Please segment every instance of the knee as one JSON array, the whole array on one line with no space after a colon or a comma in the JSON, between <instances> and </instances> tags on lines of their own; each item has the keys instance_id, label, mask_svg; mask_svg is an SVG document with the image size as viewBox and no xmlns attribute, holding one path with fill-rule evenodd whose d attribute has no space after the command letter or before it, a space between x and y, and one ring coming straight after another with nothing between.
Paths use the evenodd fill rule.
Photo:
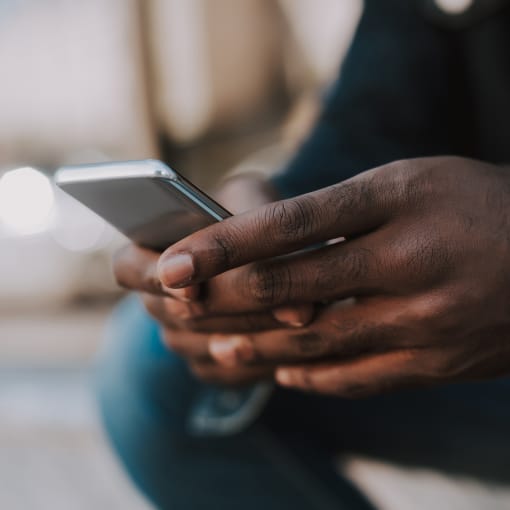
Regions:
<instances>
[{"instance_id":1,"label":"knee","mask_svg":"<svg viewBox=\"0 0 510 510\"><path fill-rule=\"evenodd\" d=\"M105 330L105 342L98 361L95 384L99 408L106 431L115 449L129 469L134 465L143 470L149 451L158 449L158 442L163 430L168 441L172 435L179 436L184 433L188 404L194 383L183 362L167 351L160 341L158 325L146 315L136 296L131 296L121 303L114 312Z\"/></svg>"}]
</instances>

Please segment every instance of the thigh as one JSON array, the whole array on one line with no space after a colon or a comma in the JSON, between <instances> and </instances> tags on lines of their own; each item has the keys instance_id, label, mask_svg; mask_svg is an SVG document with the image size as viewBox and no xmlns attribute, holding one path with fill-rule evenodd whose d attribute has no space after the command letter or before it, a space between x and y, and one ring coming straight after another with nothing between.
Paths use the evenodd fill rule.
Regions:
<instances>
[{"instance_id":1,"label":"thigh","mask_svg":"<svg viewBox=\"0 0 510 510\"><path fill-rule=\"evenodd\" d=\"M107 329L107 340L98 368L98 394L104 422L111 441L135 483L159 508L186 509L212 508L249 510L290 508L297 509L370 509L368 503L348 482L336 476L329 452L315 448L304 433L299 442L283 441L279 431L289 426L277 422L286 418L272 413L273 405L253 424L239 433L221 437L198 437L189 433L188 418L197 396L207 388L192 377L182 361L164 348L160 340L158 327L143 311L135 297L131 297L116 311ZM274 395L275 402L285 400L291 395L278 392Z\"/></svg>"},{"instance_id":2,"label":"thigh","mask_svg":"<svg viewBox=\"0 0 510 510\"><path fill-rule=\"evenodd\" d=\"M504 379L481 383L460 384L438 388L409 391L359 400L348 400L306 395L290 392L288 396L278 392L270 403L265 418L278 436L288 441L299 441L299 434L304 433L316 443L315 448L340 453L363 454L385 460L436 469L508 483L510 479L508 467L510 462L510 380Z\"/></svg>"}]
</instances>

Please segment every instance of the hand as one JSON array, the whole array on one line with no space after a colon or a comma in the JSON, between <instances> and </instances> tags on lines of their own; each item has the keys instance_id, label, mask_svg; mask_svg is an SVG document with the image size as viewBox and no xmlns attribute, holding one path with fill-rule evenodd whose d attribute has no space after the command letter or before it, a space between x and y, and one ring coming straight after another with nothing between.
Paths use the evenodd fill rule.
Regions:
<instances>
[{"instance_id":1,"label":"hand","mask_svg":"<svg viewBox=\"0 0 510 510\"><path fill-rule=\"evenodd\" d=\"M270 204L204 229L171 246L159 260L159 276L164 285L175 288L205 280L223 272L222 295L212 291L202 306L211 313L267 310L285 304L327 300L331 302L308 327L244 335L245 359L257 359L280 364L276 379L283 385L347 397L369 395L401 387L494 377L510 372L510 174L498 166L454 157L439 157L396 162L365 173L343 183L288 200ZM341 237L349 240L299 253L295 251ZM213 339L223 343L223 353L236 349L227 336ZM224 290L230 286L239 290L234 299ZM231 354L230 359L244 359Z\"/></svg>"},{"instance_id":2,"label":"hand","mask_svg":"<svg viewBox=\"0 0 510 510\"><path fill-rule=\"evenodd\" d=\"M201 291L198 285L175 290L162 286L158 278L157 271L158 253L130 244L118 252L114 261L114 270L117 280L122 286L141 292L142 299L149 313L162 325L165 344L174 351L187 359L191 368L199 377L210 382L229 384L240 384L274 376L275 364L263 364L259 366L237 367L233 359L227 367L216 364L209 352L209 341L211 334L252 332L280 328L287 323L304 324L311 319L313 308L309 305L277 311L275 315L266 312L240 315L222 314L223 315L205 314L197 300ZM274 195L268 184L252 176L240 177L226 182L216 197L232 211L239 211L242 207L249 208L268 202ZM218 293L221 288L221 282L214 282ZM242 352L242 339L238 349Z\"/></svg>"}]
</instances>

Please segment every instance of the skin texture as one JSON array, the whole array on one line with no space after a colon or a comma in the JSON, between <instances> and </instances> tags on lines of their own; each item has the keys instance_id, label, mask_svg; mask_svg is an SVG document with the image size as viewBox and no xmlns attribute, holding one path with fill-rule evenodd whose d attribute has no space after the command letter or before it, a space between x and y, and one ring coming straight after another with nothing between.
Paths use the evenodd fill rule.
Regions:
<instances>
[{"instance_id":1,"label":"skin texture","mask_svg":"<svg viewBox=\"0 0 510 510\"><path fill-rule=\"evenodd\" d=\"M239 367L278 364L277 381L284 385L346 397L365 396L401 387L496 377L510 372L510 179L506 170L486 163L453 157L440 157L396 162L365 173L343 183L290 200L274 203L235 217L197 233L169 248L162 256L158 266L160 280L170 287L199 282L221 274L221 286L212 285L208 294L199 304L195 317L226 312L267 311L282 305L312 302L324 302L314 321L305 327L233 336L215 335L208 348L219 362ZM177 282L171 260L175 254L189 254L194 272ZM302 253L298 250L344 236L347 240Z\"/></svg>"},{"instance_id":2,"label":"skin texture","mask_svg":"<svg viewBox=\"0 0 510 510\"><path fill-rule=\"evenodd\" d=\"M301 327L313 318L314 305L306 304L290 307L285 306L272 311L259 311L233 314L226 310L219 313L204 313L202 303L213 287L216 294L221 292L221 278L214 278L206 285L193 285L178 289L164 286L159 279L157 269L160 254L131 244L124 247L116 254L113 266L118 283L126 288L138 291L149 314L161 324L165 344L172 350L186 359L194 374L206 381L231 385L241 385L263 379L274 378L276 363L266 363L255 366L238 365L234 360L228 361L228 353L222 359L223 363L218 363L209 351L211 339L235 336L241 333L252 333L265 330L274 331L284 327ZM246 175L227 180L216 194L215 198L234 214L274 201L276 197L275 192L262 177L255 175ZM242 345L235 352L242 352Z\"/></svg>"},{"instance_id":3,"label":"skin texture","mask_svg":"<svg viewBox=\"0 0 510 510\"><path fill-rule=\"evenodd\" d=\"M276 379L281 385L345 397L367 396L399 388L496 377L510 372L510 178L507 171L497 166L457 157L438 157L395 162L364 173L351 180L289 200L272 203L234 217L196 233L169 248L146 274L148 281L160 281L170 289L211 280L206 293L194 305L191 321L208 321L223 315L262 313L261 329L270 328L275 307L321 302L315 319L307 325L236 334L215 334L194 343L195 357L210 356L234 374L245 374L246 378L266 375L277 367ZM210 380L220 379L218 365L211 363L196 373ZM348 241L324 245L328 241L343 237ZM187 275L182 272L182 260L187 260ZM179 268L173 261L176 254L180 256Z\"/></svg>"}]
</instances>

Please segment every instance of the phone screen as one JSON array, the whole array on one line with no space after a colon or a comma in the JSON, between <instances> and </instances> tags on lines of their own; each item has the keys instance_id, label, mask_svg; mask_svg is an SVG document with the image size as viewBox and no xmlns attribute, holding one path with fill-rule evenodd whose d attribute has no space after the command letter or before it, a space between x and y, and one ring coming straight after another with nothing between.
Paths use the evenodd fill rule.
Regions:
<instances>
[{"instance_id":1,"label":"phone screen","mask_svg":"<svg viewBox=\"0 0 510 510\"><path fill-rule=\"evenodd\" d=\"M193 189L186 195L177 186L183 184L159 177L135 177L128 178L94 181L67 182L58 186L91 209L139 245L159 251L192 233L219 220L209 213L194 196Z\"/></svg>"}]
</instances>

